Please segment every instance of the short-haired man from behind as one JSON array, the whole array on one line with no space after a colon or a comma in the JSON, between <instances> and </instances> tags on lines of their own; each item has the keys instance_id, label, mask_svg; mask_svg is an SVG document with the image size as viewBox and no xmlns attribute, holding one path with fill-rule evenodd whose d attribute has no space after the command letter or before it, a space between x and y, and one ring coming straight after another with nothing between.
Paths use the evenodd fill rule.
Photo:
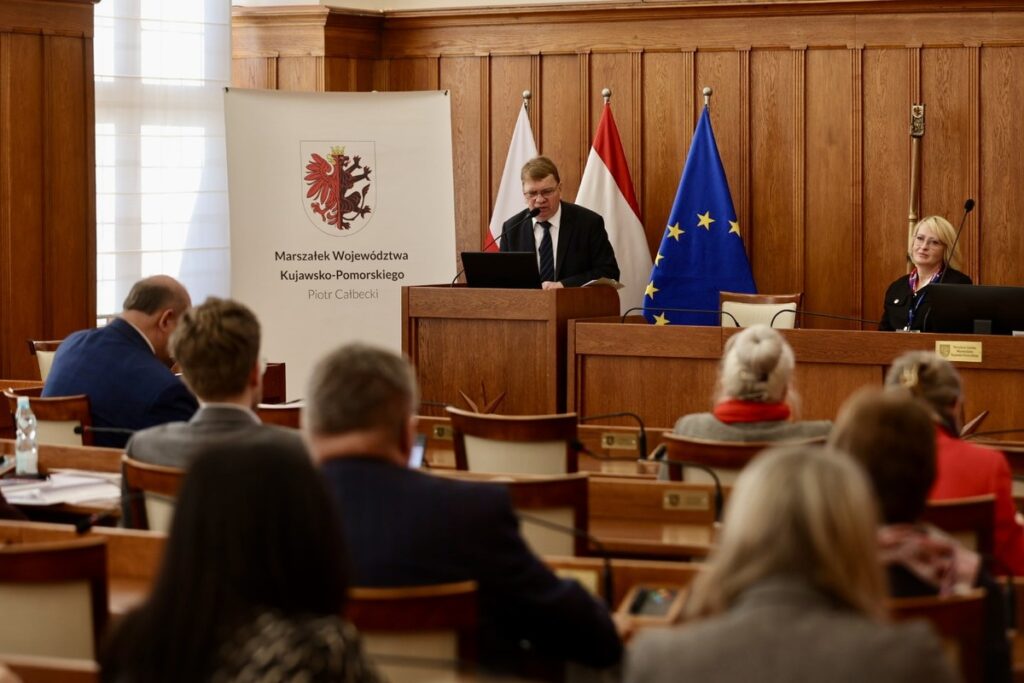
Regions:
<instances>
[{"instance_id":1,"label":"short-haired man from behind","mask_svg":"<svg viewBox=\"0 0 1024 683\"><path fill-rule=\"evenodd\" d=\"M171 346L186 383L200 399L200 408L188 422L169 423L141 431L132 437L126 448L129 457L153 464L185 469L200 452L212 446L222 446L238 451L243 458L247 445L272 443L298 457L308 457L298 430L262 424L253 411L262 394L262 364L260 360L261 325L251 310L239 302L211 297L201 305L185 312L171 339Z\"/></svg>"},{"instance_id":2,"label":"short-haired man from behind","mask_svg":"<svg viewBox=\"0 0 1024 683\"><path fill-rule=\"evenodd\" d=\"M122 314L104 327L79 331L66 338L57 351L42 394L46 397L85 394L89 397L93 426L100 428L94 435L95 445L120 448L125 446L129 434L105 433L103 429L137 430L168 422L189 419L199 406L189 389L168 369L173 363L168 342L185 310L191 305L189 294L179 282L165 274L142 279L133 286L124 303Z\"/></svg>"},{"instance_id":3,"label":"short-haired man from behind","mask_svg":"<svg viewBox=\"0 0 1024 683\"><path fill-rule=\"evenodd\" d=\"M409 363L391 352L354 343L338 349L317 363L308 389L304 428L310 449L336 497L352 556L355 586L421 585L467 580L478 582L480 601L480 658L484 667L515 672L526 661L556 663L571 661L598 668L618 663L623 649L608 611L575 582L558 579L530 550L521 536L507 490L501 485L437 477L408 468L408 455L415 435L416 383Z\"/></svg>"}]
</instances>

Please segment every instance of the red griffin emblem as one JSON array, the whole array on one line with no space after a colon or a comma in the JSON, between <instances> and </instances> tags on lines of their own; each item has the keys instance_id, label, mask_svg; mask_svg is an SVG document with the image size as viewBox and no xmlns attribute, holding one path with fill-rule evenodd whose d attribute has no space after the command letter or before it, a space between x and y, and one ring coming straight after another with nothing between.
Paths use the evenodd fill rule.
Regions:
<instances>
[{"instance_id":1,"label":"red griffin emblem","mask_svg":"<svg viewBox=\"0 0 1024 683\"><path fill-rule=\"evenodd\" d=\"M350 230L352 220L370 213L372 209L366 203L366 196L371 186L370 174L372 169L361 165L361 156L348 157L345 153L344 147L332 147L328 160L316 153L312 153L304 179L309 187L305 198L311 199L310 208L326 223L340 230ZM362 184L360 189L356 189L356 184Z\"/></svg>"}]
</instances>

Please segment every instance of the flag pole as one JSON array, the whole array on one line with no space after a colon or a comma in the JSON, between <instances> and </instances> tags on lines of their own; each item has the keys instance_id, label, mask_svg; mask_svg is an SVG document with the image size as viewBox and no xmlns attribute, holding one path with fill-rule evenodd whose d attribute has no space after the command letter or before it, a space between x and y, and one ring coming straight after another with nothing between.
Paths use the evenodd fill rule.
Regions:
<instances>
[{"instance_id":1,"label":"flag pole","mask_svg":"<svg viewBox=\"0 0 1024 683\"><path fill-rule=\"evenodd\" d=\"M920 174L921 140L925 131L925 104L912 104L911 109L910 134L911 138L911 169L908 220L908 249L910 244L909 240L913 237L912 232L919 218L920 204Z\"/></svg>"},{"instance_id":2,"label":"flag pole","mask_svg":"<svg viewBox=\"0 0 1024 683\"><path fill-rule=\"evenodd\" d=\"M529 103L532 97L532 94L530 90L524 90L521 96L523 101L523 105L529 112Z\"/></svg>"},{"instance_id":3,"label":"flag pole","mask_svg":"<svg viewBox=\"0 0 1024 683\"><path fill-rule=\"evenodd\" d=\"M601 94L605 105L609 105L612 93L611 89L607 87L602 89Z\"/></svg>"},{"instance_id":4,"label":"flag pole","mask_svg":"<svg viewBox=\"0 0 1024 683\"><path fill-rule=\"evenodd\" d=\"M702 92L704 99L704 106L708 109L710 106L710 99L713 93L713 89L710 87L704 87Z\"/></svg>"}]
</instances>

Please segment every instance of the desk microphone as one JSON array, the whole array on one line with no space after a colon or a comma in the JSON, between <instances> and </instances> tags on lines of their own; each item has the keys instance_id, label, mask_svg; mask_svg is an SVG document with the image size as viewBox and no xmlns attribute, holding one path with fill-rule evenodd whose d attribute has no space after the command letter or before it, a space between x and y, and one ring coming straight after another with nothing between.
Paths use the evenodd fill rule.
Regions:
<instances>
[{"instance_id":1,"label":"desk microphone","mask_svg":"<svg viewBox=\"0 0 1024 683\"><path fill-rule=\"evenodd\" d=\"M481 251L487 251L488 247L498 243L502 237L524 225L526 221L536 217L540 212L541 208L535 208L528 211L526 215L512 226L507 229L502 231L496 238L492 235L489 242L485 244ZM465 267L463 267L452 280L450 287L454 287L458 279L465 271Z\"/></svg>"},{"instance_id":2,"label":"desk microphone","mask_svg":"<svg viewBox=\"0 0 1024 683\"><path fill-rule=\"evenodd\" d=\"M128 428L110 427L96 427L88 425L78 425L74 427L74 433L80 435L88 432L98 434L121 435L131 436L135 434L137 430Z\"/></svg>"},{"instance_id":3,"label":"desk microphone","mask_svg":"<svg viewBox=\"0 0 1024 683\"><path fill-rule=\"evenodd\" d=\"M647 461L654 461L669 465L676 465L698 469L708 474L712 479L714 483L714 494L715 522L721 522L724 500L723 489L718 475L713 469L702 463L691 461L666 458L667 449L667 445L661 444L653 451L647 459ZM641 458L641 462L645 461Z\"/></svg>"},{"instance_id":4,"label":"desk microphone","mask_svg":"<svg viewBox=\"0 0 1024 683\"><path fill-rule=\"evenodd\" d=\"M949 268L949 263L955 253L955 250L959 240L968 215L975 208L975 200L969 197L964 204L964 212L952 246L948 254L944 255L944 266L943 271L937 283L941 285Z\"/></svg>"},{"instance_id":5,"label":"desk microphone","mask_svg":"<svg viewBox=\"0 0 1024 683\"><path fill-rule=\"evenodd\" d=\"M804 315L829 319L833 319L871 324L877 327L880 323L876 320L861 319L856 317L810 311L799 309L781 309L774 314L770 321L770 327L774 327L774 323L779 316L783 314Z\"/></svg>"},{"instance_id":6,"label":"desk microphone","mask_svg":"<svg viewBox=\"0 0 1024 683\"><path fill-rule=\"evenodd\" d=\"M641 307L628 308L621 318L620 323L625 323L627 317L631 312L638 311L642 312L648 309L652 311L671 312L697 313L702 314L723 315L727 316L732 320L736 327L741 327L735 316L726 311L718 309L701 309L679 308L651 307Z\"/></svg>"},{"instance_id":7,"label":"desk microphone","mask_svg":"<svg viewBox=\"0 0 1024 683\"><path fill-rule=\"evenodd\" d=\"M580 417L578 422L583 423L600 419L618 417L628 417L634 419L638 425L638 435L637 437L639 457L642 459L647 452L647 441L644 421L639 415L633 412L624 411L622 412L617 412ZM586 451L589 455L593 454Z\"/></svg>"},{"instance_id":8,"label":"desk microphone","mask_svg":"<svg viewBox=\"0 0 1024 683\"><path fill-rule=\"evenodd\" d=\"M525 513L517 510L516 514L522 521L579 538L586 540L594 546L603 561L604 574L602 583L605 596L605 603L610 610L614 608L614 589L613 571L609 554L605 546L598 539L588 532L575 527L559 524L540 517Z\"/></svg>"}]
</instances>

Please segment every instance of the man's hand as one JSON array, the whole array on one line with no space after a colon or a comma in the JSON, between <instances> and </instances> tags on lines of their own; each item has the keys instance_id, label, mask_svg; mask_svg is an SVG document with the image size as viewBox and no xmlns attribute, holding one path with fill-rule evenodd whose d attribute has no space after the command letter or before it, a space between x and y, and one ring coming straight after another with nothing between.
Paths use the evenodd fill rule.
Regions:
<instances>
[{"instance_id":1,"label":"man's hand","mask_svg":"<svg viewBox=\"0 0 1024 683\"><path fill-rule=\"evenodd\" d=\"M564 286L561 282L557 281L543 281L542 284L542 289L547 290L555 289L564 288Z\"/></svg>"}]
</instances>

